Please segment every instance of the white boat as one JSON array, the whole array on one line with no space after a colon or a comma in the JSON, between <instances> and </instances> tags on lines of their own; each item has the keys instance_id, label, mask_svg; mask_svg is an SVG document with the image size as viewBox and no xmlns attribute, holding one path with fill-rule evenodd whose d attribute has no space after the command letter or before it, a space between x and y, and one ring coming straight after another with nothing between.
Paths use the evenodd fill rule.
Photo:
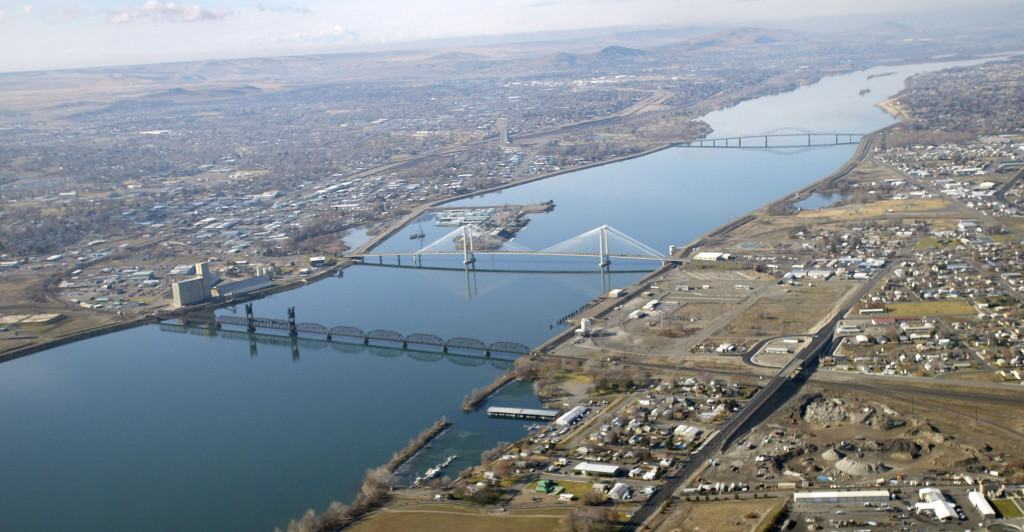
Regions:
<instances>
[{"instance_id":1,"label":"white boat","mask_svg":"<svg viewBox=\"0 0 1024 532\"><path fill-rule=\"evenodd\" d=\"M427 470L424 474L424 479L429 479L434 478L440 474L441 470L449 465L453 461L459 456L453 455L448 457L441 463Z\"/></svg>"}]
</instances>

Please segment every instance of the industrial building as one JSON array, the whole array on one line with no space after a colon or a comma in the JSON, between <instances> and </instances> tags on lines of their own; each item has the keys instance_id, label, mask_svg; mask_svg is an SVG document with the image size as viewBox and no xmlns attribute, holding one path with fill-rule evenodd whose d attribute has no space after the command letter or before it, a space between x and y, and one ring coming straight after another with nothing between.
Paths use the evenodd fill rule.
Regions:
<instances>
[{"instance_id":1,"label":"industrial building","mask_svg":"<svg viewBox=\"0 0 1024 532\"><path fill-rule=\"evenodd\" d=\"M593 332L593 321L589 318L584 318L580 320L580 327L574 331L575 336L580 337L590 337Z\"/></svg>"},{"instance_id":2,"label":"industrial building","mask_svg":"<svg viewBox=\"0 0 1024 532\"><path fill-rule=\"evenodd\" d=\"M918 502L915 506L917 513L928 510L932 511L938 521L950 521L956 514L956 510L953 504L947 501L945 496L938 488L930 487L919 489L919 497L922 502Z\"/></svg>"},{"instance_id":3,"label":"industrial building","mask_svg":"<svg viewBox=\"0 0 1024 532\"><path fill-rule=\"evenodd\" d=\"M169 271L169 276L176 277L193 276L196 272L196 265L180 265L173 268Z\"/></svg>"},{"instance_id":4,"label":"industrial building","mask_svg":"<svg viewBox=\"0 0 1024 532\"><path fill-rule=\"evenodd\" d=\"M217 296L226 298L240 295L270 287L272 283L270 278L264 275L258 275L258 276L238 281L220 284L216 288Z\"/></svg>"},{"instance_id":5,"label":"industrial building","mask_svg":"<svg viewBox=\"0 0 1024 532\"><path fill-rule=\"evenodd\" d=\"M621 467L613 464L601 464L586 462L579 462L574 468L574 472L581 475L588 476L592 475L599 476L606 476L613 477L618 476L621 472Z\"/></svg>"},{"instance_id":6,"label":"industrial building","mask_svg":"<svg viewBox=\"0 0 1024 532\"><path fill-rule=\"evenodd\" d=\"M140 271L134 272L129 275L129 279L133 282L141 282L153 279L154 277L154 272L150 270L146 270L144 271Z\"/></svg>"},{"instance_id":7,"label":"industrial building","mask_svg":"<svg viewBox=\"0 0 1024 532\"><path fill-rule=\"evenodd\" d=\"M175 283L172 284L173 303L175 307L180 307L192 305L212 299L212 288L218 279L212 274L207 263L197 263L195 269L196 277L188 280Z\"/></svg>"},{"instance_id":8,"label":"industrial building","mask_svg":"<svg viewBox=\"0 0 1024 532\"><path fill-rule=\"evenodd\" d=\"M683 424L679 424L673 431L673 436L677 445L684 447L691 444L702 432L702 430L694 426Z\"/></svg>"},{"instance_id":9,"label":"industrial building","mask_svg":"<svg viewBox=\"0 0 1024 532\"><path fill-rule=\"evenodd\" d=\"M849 491L827 490L818 490L806 492L798 492L794 494L794 502L799 503L833 503L856 502L871 502L886 501L890 500L890 495L888 491L884 490L867 490Z\"/></svg>"},{"instance_id":10,"label":"industrial building","mask_svg":"<svg viewBox=\"0 0 1024 532\"><path fill-rule=\"evenodd\" d=\"M572 409L555 420L555 425L567 426L575 423L585 415L587 408L582 406L577 406Z\"/></svg>"},{"instance_id":11,"label":"industrial building","mask_svg":"<svg viewBox=\"0 0 1024 532\"><path fill-rule=\"evenodd\" d=\"M986 498L982 491L971 491L967 493L969 499L972 504L984 518L992 518L996 516L996 513Z\"/></svg>"},{"instance_id":12,"label":"industrial building","mask_svg":"<svg viewBox=\"0 0 1024 532\"><path fill-rule=\"evenodd\" d=\"M706 261L723 261L732 259L734 257L731 254L722 252L700 252L693 255L693 260Z\"/></svg>"}]
</instances>

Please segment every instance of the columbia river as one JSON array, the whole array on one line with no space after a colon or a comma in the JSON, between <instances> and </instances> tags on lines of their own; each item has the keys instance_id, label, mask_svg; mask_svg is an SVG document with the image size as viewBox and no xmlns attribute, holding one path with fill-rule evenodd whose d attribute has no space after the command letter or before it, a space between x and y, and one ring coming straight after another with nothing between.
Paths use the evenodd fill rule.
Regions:
<instances>
[{"instance_id":1,"label":"columbia river","mask_svg":"<svg viewBox=\"0 0 1024 532\"><path fill-rule=\"evenodd\" d=\"M251 343L241 335L191 334L153 324L68 345L0 364L0 530L273 530L311 508L321 511L333 500L350 503L366 470L384 463L410 439L444 415L455 424L409 465L408 474L415 475L454 453L461 456L444 471L451 475L478 462L481 451L526 435L522 421L488 419L482 412L464 413L458 408L464 395L501 375L503 364L478 358L305 340L293 344L271 336ZM852 156L853 145L785 153L723 149L673 148L638 158L571 173L458 202L460 206L555 202L554 212L535 216L514 242L537 250L607 224L666 254L670 245L683 246L709 230L828 175ZM354 266L340 276L254 302L256 315L284 319L287 307L295 307L300 321L450 337L472 337L488 343L504 340L537 346L561 330L557 320L612 287L624 287L640 277L637 263L613 262L610 279L601 277L595 260L518 257L479 258L477 268L593 270L592 274L475 273ZM785 127L824 132L869 133L894 122L874 105L901 89L909 74L949 67L951 63L878 68L829 78L786 94L759 98L704 117L718 137L753 134ZM422 230L427 244L449 231L425 217L383 244L381 251L413 251L421 242L408 236ZM528 383L505 387L490 404L539 406ZM428 264L461 266L461 258L435 259Z\"/></svg>"}]
</instances>

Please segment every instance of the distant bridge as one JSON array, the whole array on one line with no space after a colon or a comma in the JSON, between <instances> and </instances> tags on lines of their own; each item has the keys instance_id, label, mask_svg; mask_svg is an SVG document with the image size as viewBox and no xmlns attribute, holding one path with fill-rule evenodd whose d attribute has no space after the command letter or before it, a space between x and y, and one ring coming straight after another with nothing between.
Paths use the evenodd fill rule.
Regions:
<instances>
[{"instance_id":1,"label":"distant bridge","mask_svg":"<svg viewBox=\"0 0 1024 532\"><path fill-rule=\"evenodd\" d=\"M681 259L661 254L652 248L607 225L602 226L539 251L531 250L517 243L504 240L475 225L467 224L443 236L429 245L417 251L356 254L347 256L364 260L370 257L398 256L400 265L401 255L412 255L415 265L419 266L423 255L462 255L464 264L470 264L476 262L476 255L484 254L499 255L537 255L594 257L599 259L599 265L603 267L609 264L611 258L654 260L665 262L680 261Z\"/></svg>"},{"instance_id":2,"label":"distant bridge","mask_svg":"<svg viewBox=\"0 0 1024 532\"><path fill-rule=\"evenodd\" d=\"M186 323L195 323L212 325L219 329L223 325L243 327L250 332L255 332L257 328L287 331L290 336L296 336L300 333L323 335L329 341L336 337L349 338L361 341L365 346L373 342L382 342L386 344L399 345L404 349L412 345L440 348L443 353L447 353L451 349L481 352L487 357L492 353L501 353L517 355L528 355L532 349L521 343L502 341L488 344L474 338L460 337L445 339L431 334L417 333L406 336L392 330L382 329L367 331L351 326L338 326L330 328L318 323L308 322L296 323L294 307L288 309L288 320L253 316L252 303L246 305L246 316L199 314L186 314L181 319Z\"/></svg>"},{"instance_id":3,"label":"distant bridge","mask_svg":"<svg viewBox=\"0 0 1024 532\"><path fill-rule=\"evenodd\" d=\"M770 133L758 135L714 138L703 139L680 143L676 146L712 148L772 149L780 148L801 148L859 144L861 139L866 135L857 133L823 133L800 132L796 133Z\"/></svg>"}]
</instances>

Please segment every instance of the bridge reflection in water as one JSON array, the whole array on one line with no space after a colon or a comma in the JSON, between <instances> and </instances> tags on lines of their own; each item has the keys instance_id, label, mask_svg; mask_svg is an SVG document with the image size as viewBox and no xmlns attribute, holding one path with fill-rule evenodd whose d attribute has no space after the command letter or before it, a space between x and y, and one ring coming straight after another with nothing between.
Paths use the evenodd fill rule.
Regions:
<instances>
[{"instance_id":1,"label":"bridge reflection in water","mask_svg":"<svg viewBox=\"0 0 1024 532\"><path fill-rule=\"evenodd\" d=\"M248 342L250 356L258 356L258 345L273 345L290 347L293 360L297 362L300 358L300 351L319 351L332 350L347 354L360 354L365 353L386 358L396 358L404 356L423 362L438 362L444 360L457 365L474 367L486 364L501 370L511 369L514 365L514 359L499 358L491 356L457 352L442 352L360 343L351 343L301 336L290 336L219 328L215 324L203 323L191 323L181 320L175 322L161 322L157 324L160 331L221 338L229 340Z\"/></svg>"}]
</instances>

